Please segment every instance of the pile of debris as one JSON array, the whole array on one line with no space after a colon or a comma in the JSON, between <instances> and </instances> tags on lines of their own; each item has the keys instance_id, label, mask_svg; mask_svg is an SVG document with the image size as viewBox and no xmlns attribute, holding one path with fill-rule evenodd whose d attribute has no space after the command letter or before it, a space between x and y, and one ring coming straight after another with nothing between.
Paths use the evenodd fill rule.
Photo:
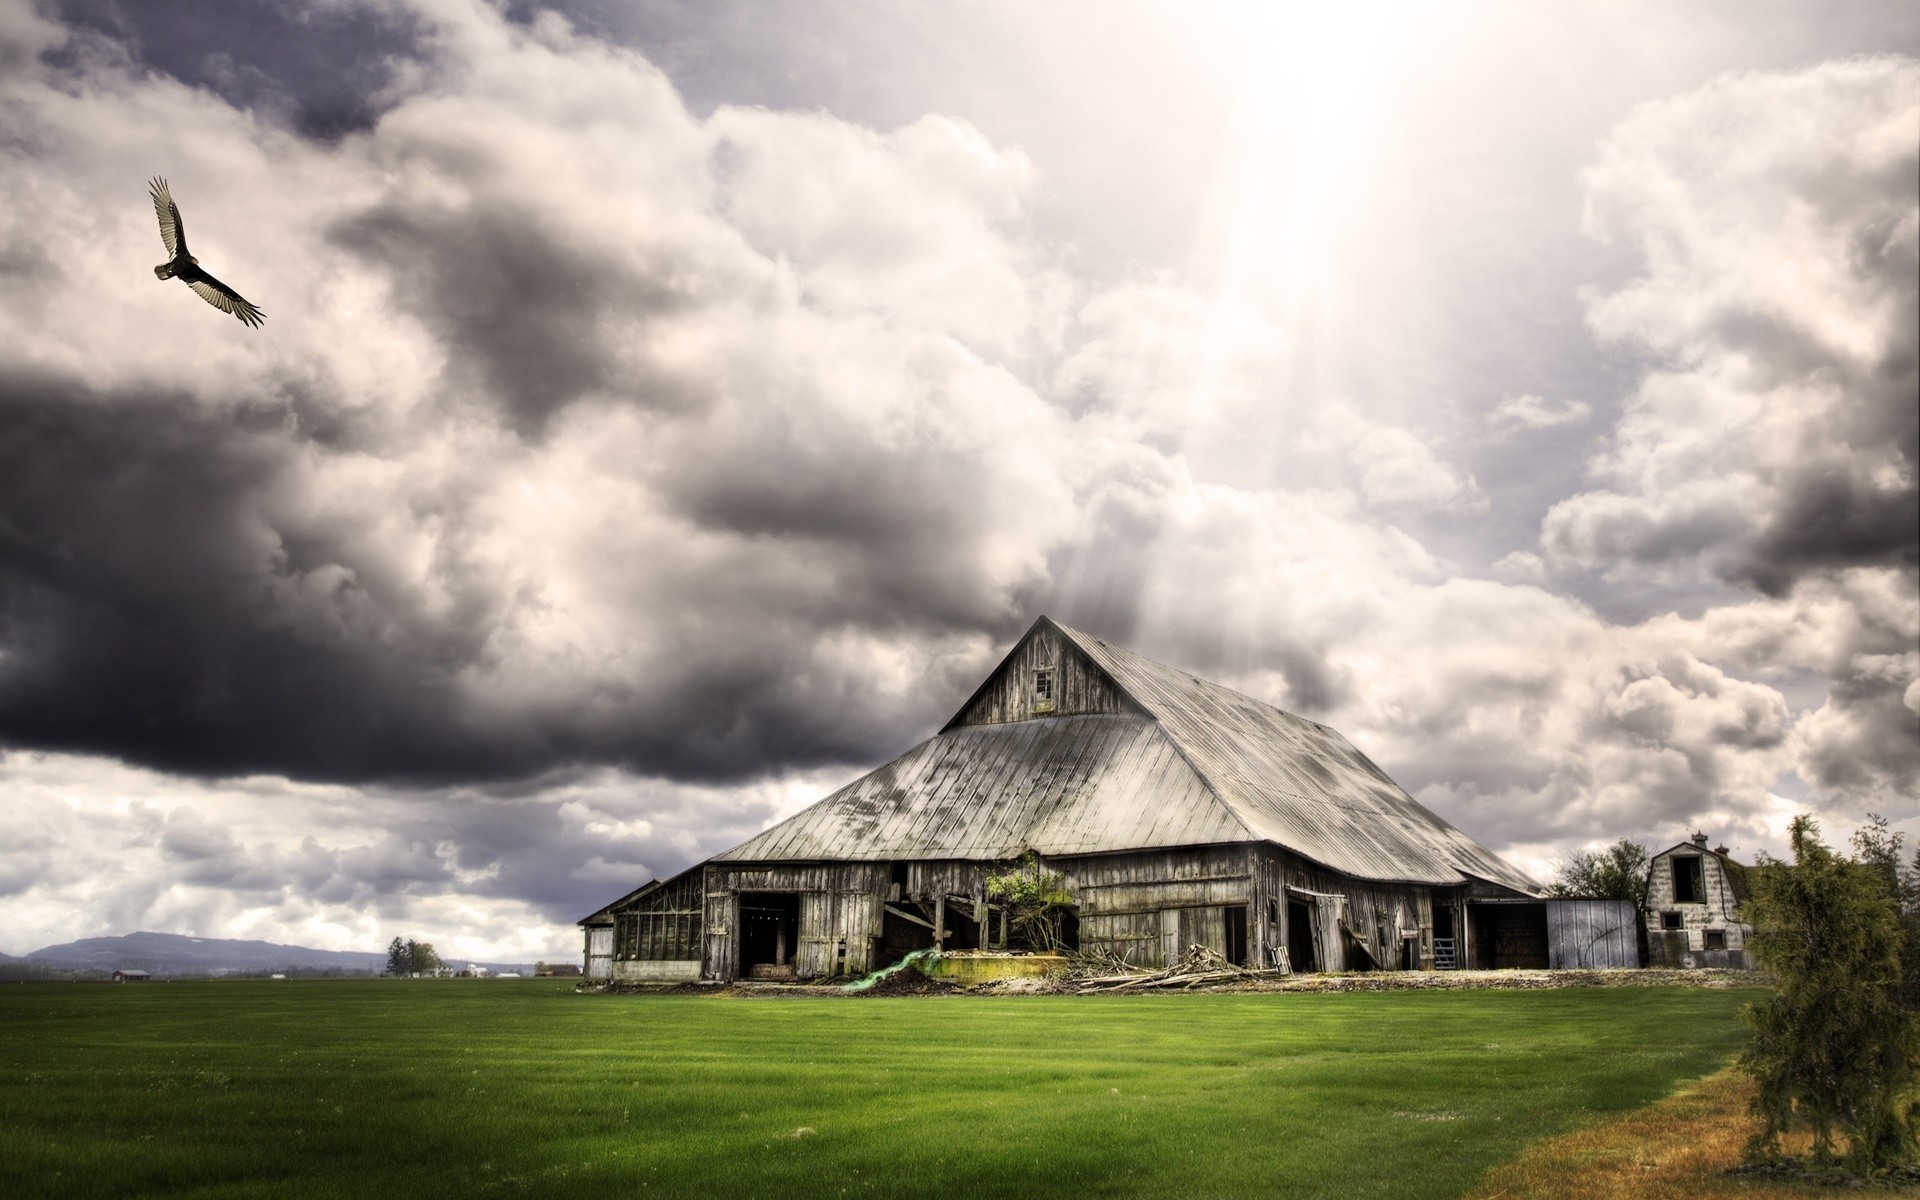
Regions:
<instances>
[{"instance_id":1,"label":"pile of debris","mask_svg":"<svg viewBox=\"0 0 1920 1200\"><path fill-rule=\"evenodd\" d=\"M1246 968L1232 963L1219 953L1202 945L1194 944L1174 963L1157 970L1135 967L1109 953L1091 955L1082 959L1066 989L1076 994L1173 989L1190 990L1196 988L1277 979L1281 972Z\"/></svg>"}]
</instances>

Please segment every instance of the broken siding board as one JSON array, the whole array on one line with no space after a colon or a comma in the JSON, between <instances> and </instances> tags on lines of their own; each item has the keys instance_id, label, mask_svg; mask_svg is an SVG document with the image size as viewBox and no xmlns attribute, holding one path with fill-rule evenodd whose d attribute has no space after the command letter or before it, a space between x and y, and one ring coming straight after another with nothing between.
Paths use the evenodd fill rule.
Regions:
<instances>
[{"instance_id":1,"label":"broken siding board","mask_svg":"<svg viewBox=\"0 0 1920 1200\"><path fill-rule=\"evenodd\" d=\"M1147 882L1125 885L1113 885L1094 891L1080 890L1080 911L1084 914L1137 912L1210 906L1245 905L1250 903L1250 879L1243 877L1237 879L1200 882Z\"/></svg>"}]
</instances>

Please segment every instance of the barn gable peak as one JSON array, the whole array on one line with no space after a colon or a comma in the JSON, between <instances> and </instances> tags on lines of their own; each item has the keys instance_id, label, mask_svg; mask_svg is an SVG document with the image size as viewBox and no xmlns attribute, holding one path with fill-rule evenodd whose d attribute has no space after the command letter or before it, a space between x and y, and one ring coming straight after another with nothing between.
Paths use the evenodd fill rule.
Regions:
<instances>
[{"instance_id":1,"label":"barn gable peak","mask_svg":"<svg viewBox=\"0 0 1920 1200\"><path fill-rule=\"evenodd\" d=\"M942 734L966 726L998 724L1053 717L1111 714L1147 715L1145 708L1132 698L1107 669L1083 651L1070 631L1044 615L1040 616L943 728Z\"/></svg>"}]
</instances>

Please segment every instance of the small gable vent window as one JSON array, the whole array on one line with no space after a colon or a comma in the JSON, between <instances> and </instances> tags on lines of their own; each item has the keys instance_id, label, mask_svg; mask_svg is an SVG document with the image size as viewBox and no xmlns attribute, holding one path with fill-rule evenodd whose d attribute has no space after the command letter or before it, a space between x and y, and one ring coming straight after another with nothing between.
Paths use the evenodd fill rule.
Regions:
<instances>
[{"instance_id":1,"label":"small gable vent window","mask_svg":"<svg viewBox=\"0 0 1920 1200\"><path fill-rule=\"evenodd\" d=\"M1055 710L1055 668L1050 666L1036 668L1033 681L1033 708L1036 713L1049 713Z\"/></svg>"}]
</instances>

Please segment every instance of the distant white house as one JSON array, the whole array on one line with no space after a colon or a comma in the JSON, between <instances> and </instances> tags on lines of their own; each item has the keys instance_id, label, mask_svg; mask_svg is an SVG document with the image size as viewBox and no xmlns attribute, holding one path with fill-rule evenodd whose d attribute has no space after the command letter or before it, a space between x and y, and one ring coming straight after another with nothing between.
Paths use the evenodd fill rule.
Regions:
<instances>
[{"instance_id":1,"label":"distant white house","mask_svg":"<svg viewBox=\"0 0 1920 1200\"><path fill-rule=\"evenodd\" d=\"M1745 945L1753 929L1738 916L1739 905L1748 898L1747 867L1731 859L1725 847L1708 849L1708 835L1696 832L1691 839L1654 855L1650 863L1645 907L1650 966L1678 968L1715 967L1752 968L1753 960Z\"/></svg>"},{"instance_id":2,"label":"distant white house","mask_svg":"<svg viewBox=\"0 0 1920 1200\"><path fill-rule=\"evenodd\" d=\"M122 969L113 971L111 979L116 983L145 982L149 981L151 977L149 972L136 969Z\"/></svg>"}]
</instances>

